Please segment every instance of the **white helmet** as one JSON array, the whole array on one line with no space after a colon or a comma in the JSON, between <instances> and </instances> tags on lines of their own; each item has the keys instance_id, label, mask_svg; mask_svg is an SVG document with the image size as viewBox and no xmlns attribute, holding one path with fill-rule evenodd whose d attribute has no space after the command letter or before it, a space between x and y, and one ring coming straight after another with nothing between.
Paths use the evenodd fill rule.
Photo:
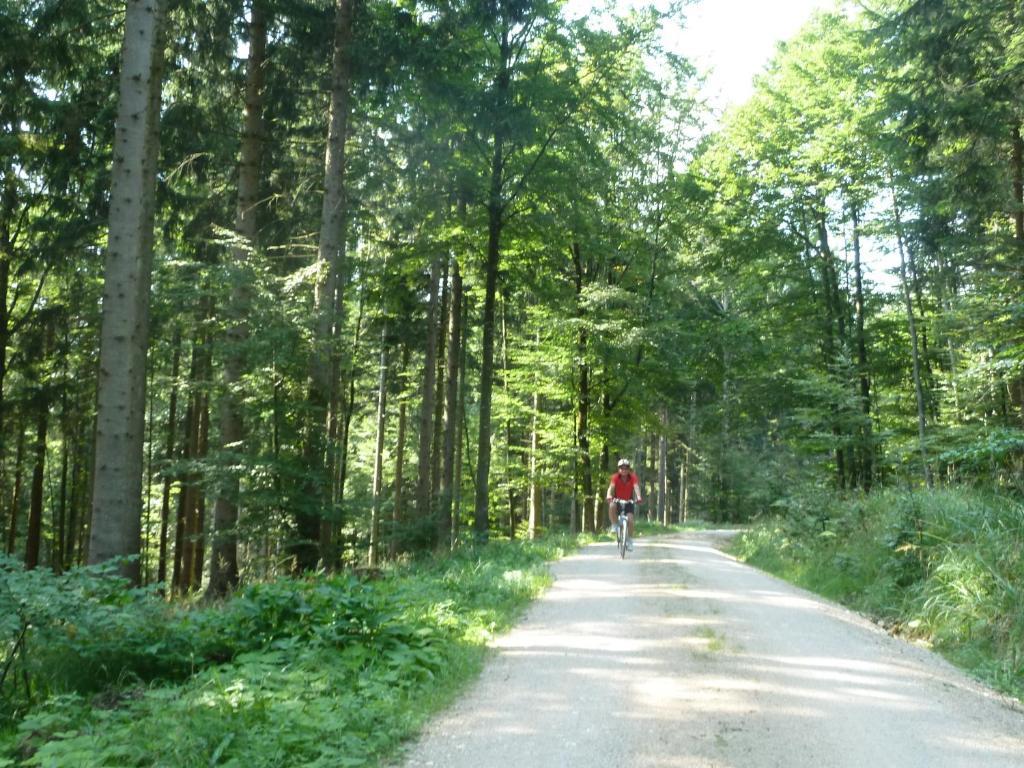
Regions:
<instances>
[{"instance_id":1,"label":"white helmet","mask_svg":"<svg viewBox=\"0 0 1024 768\"><path fill-rule=\"evenodd\" d=\"M625 458L622 458L618 461L617 466L619 468L625 467L629 468L631 466L629 460Z\"/></svg>"}]
</instances>

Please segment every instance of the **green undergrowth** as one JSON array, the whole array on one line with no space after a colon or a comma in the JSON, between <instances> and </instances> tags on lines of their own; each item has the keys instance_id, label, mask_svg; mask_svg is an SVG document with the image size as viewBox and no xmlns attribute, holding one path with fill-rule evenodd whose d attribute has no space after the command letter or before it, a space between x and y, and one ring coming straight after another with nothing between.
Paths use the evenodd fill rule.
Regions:
<instances>
[{"instance_id":1,"label":"green undergrowth","mask_svg":"<svg viewBox=\"0 0 1024 768\"><path fill-rule=\"evenodd\" d=\"M637 539L655 536L668 535L690 531L712 529L720 526L699 519L693 519L684 524L675 523L666 526L660 522L646 520L641 517L635 521L635 533ZM614 540L614 535L606 530L601 534L604 539L610 538Z\"/></svg>"},{"instance_id":2,"label":"green undergrowth","mask_svg":"<svg viewBox=\"0 0 1024 768\"><path fill-rule=\"evenodd\" d=\"M684 524L675 524L665 525L659 522L640 519L636 523L636 530L639 535L644 536L664 535L688 531L703 530L716 527L714 524L698 519L691 520Z\"/></svg>"},{"instance_id":3,"label":"green undergrowth","mask_svg":"<svg viewBox=\"0 0 1024 768\"><path fill-rule=\"evenodd\" d=\"M757 525L736 540L732 551L742 560L866 614L896 634L929 645L978 678L1011 695L1024 699L1024 508L1015 500L963 489L910 492L890 490L844 499L828 493L808 493L779 502L780 515Z\"/></svg>"},{"instance_id":4,"label":"green undergrowth","mask_svg":"<svg viewBox=\"0 0 1024 768\"><path fill-rule=\"evenodd\" d=\"M362 580L351 574L280 580L248 586L222 604L189 608L169 605L151 591L129 590L110 569L83 569L59 577L41 571L25 572L10 560L0 560L0 625L3 631L0 661L0 766L245 766L373 766L393 751L479 671L489 637L507 628L550 580L547 564L576 541L551 538L536 542L498 542L462 549L450 556L396 566Z\"/></svg>"}]
</instances>

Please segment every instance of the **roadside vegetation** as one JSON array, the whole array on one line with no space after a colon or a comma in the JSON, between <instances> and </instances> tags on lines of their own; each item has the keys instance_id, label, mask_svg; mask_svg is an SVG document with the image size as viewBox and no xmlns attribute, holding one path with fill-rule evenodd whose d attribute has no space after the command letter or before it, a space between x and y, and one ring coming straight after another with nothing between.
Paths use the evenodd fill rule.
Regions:
<instances>
[{"instance_id":1,"label":"roadside vegetation","mask_svg":"<svg viewBox=\"0 0 1024 768\"><path fill-rule=\"evenodd\" d=\"M485 546L462 548L449 557L421 559L358 577L350 573L281 579L247 586L225 602L187 607L169 605L152 589L129 590L110 567L77 569L59 577L44 569L29 571L10 558L0 560L0 616L4 643L0 648L0 766L246 766L371 766L390 753L479 670L490 635L508 627L524 606L550 583L547 562L577 544L575 538L553 537L537 542L493 542Z\"/></svg>"},{"instance_id":2,"label":"roadside vegetation","mask_svg":"<svg viewBox=\"0 0 1024 768\"><path fill-rule=\"evenodd\" d=\"M635 524L636 539L640 541L648 537L673 534L687 531L704 530L710 528L718 528L724 526L698 519L694 519L684 523L663 524L657 521L641 519L636 519ZM609 537L614 539L613 534Z\"/></svg>"},{"instance_id":3,"label":"roadside vegetation","mask_svg":"<svg viewBox=\"0 0 1024 768\"><path fill-rule=\"evenodd\" d=\"M733 551L740 559L868 615L891 632L934 648L954 663L1003 692L1024 699L1024 506L1010 497L962 489L926 491L885 490L868 495L835 496L834 491L808 492L779 502L778 515L765 519L735 541Z\"/></svg>"},{"instance_id":4,"label":"roadside vegetation","mask_svg":"<svg viewBox=\"0 0 1024 768\"><path fill-rule=\"evenodd\" d=\"M1003 690L1022 692L1022 512L1016 502L960 488L1024 489L1024 16L1019 2L873 0L817 14L764 67L747 102L710 115L694 64L666 45L687 22L682 3L597 8L581 19L559 0L12 2L0 11L0 547L0 766L373 765L478 668L488 634L505 626L546 581L544 561L577 539L497 544L436 557L460 530L479 542L539 529L605 537L606 509L592 503L619 457L629 458L650 487L643 493L664 524L702 512L718 524L766 520L740 544L744 558L869 613L894 631L932 645ZM895 491L949 483L947 491Z\"/></svg>"}]
</instances>

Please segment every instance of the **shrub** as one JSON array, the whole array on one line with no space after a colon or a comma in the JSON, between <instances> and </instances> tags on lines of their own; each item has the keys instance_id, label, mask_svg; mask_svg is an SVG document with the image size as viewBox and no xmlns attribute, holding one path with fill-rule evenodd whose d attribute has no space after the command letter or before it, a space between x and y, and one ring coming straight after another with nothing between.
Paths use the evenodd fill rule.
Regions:
<instances>
[{"instance_id":1,"label":"shrub","mask_svg":"<svg viewBox=\"0 0 1024 768\"><path fill-rule=\"evenodd\" d=\"M70 679L49 679L5 748L0 735L0 765L53 766L245 765L250 768L288 764L357 766L371 763L406 736L480 666L485 639L506 626L549 580L545 562L572 544L567 539L538 542L499 542L461 549L449 557L427 558L386 571L379 580L365 582L348 575L289 578L247 586L226 602L187 609L170 607L152 592L133 592L109 570L88 570L63 577L12 569L16 591L45 582L55 594L70 584L98 579L104 585L91 590L98 600L81 610L91 615L110 603L106 619L140 630L154 642L148 647L130 639L115 647L116 639L89 631L71 658L97 658L116 650L117 666L106 665L107 677L96 672L87 684L74 689ZM68 666L68 646L53 645L47 658ZM151 657L168 650L175 661L161 673ZM60 612L72 606L63 602L50 617L47 632L61 625ZM5 632L17 629L8 621Z\"/></svg>"},{"instance_id":2,"label":"shrub","mask_svg":"<svg viewBox=\"0 0 1024 768\"><path fill-rule=\"evenodd\" d=\"M181 613L167 605L150 589L129 589L126 581L117 573L118 564L76 569L58 576L45 569L26 571L18 561L4 557L0 559L0 671L0 700L6 704L0 715L10 719L35 700L66 691L86 693L102 690L113 680L181 679L190 673L193 666L193 643L188 634L168 629Z\"/></svg>"},{"instance_id":3,"label":"shrub","mask_svg":"<svg viewBox=\"0 0 1024 768\"><path fill-rule=\"evenodd\" d=\"M864 612L896 630L933 643L939 650L979 676L1017 695L1024 691L1024 597L1020 584L1024 582L1024 508L1014 499L960 488L925 491L886 490L868 495L832 496L824 500L819 489L793 494L774 506L781 513L743 535L735 548L740 558Z\"/></svg>"}]
</instances>

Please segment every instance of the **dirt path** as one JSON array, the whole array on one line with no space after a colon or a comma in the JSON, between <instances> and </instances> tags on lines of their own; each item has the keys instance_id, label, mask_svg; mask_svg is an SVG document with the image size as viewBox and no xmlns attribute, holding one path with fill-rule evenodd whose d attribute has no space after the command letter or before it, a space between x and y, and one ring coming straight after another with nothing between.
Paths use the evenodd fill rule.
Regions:
<instances>
[{"instance_id":1,"label":"dirt path","mask_svg":"<svg viewBox=\"0 0 1024 768\"><path fill-rule=\"evenodd\" d=\"M554 566L556 582L513 631L495 642L496 652L476 685L454 707L435 720L408 752L404 766L447 768L597 768L625 766L668 768L832 768L1024 768L1024 713L969 680L938 657L890 637L866 620L737 562L713 548L714 533L641 541L625 562L613 556L613 544L596 544Z\"/></svg>"}]
</instances>

